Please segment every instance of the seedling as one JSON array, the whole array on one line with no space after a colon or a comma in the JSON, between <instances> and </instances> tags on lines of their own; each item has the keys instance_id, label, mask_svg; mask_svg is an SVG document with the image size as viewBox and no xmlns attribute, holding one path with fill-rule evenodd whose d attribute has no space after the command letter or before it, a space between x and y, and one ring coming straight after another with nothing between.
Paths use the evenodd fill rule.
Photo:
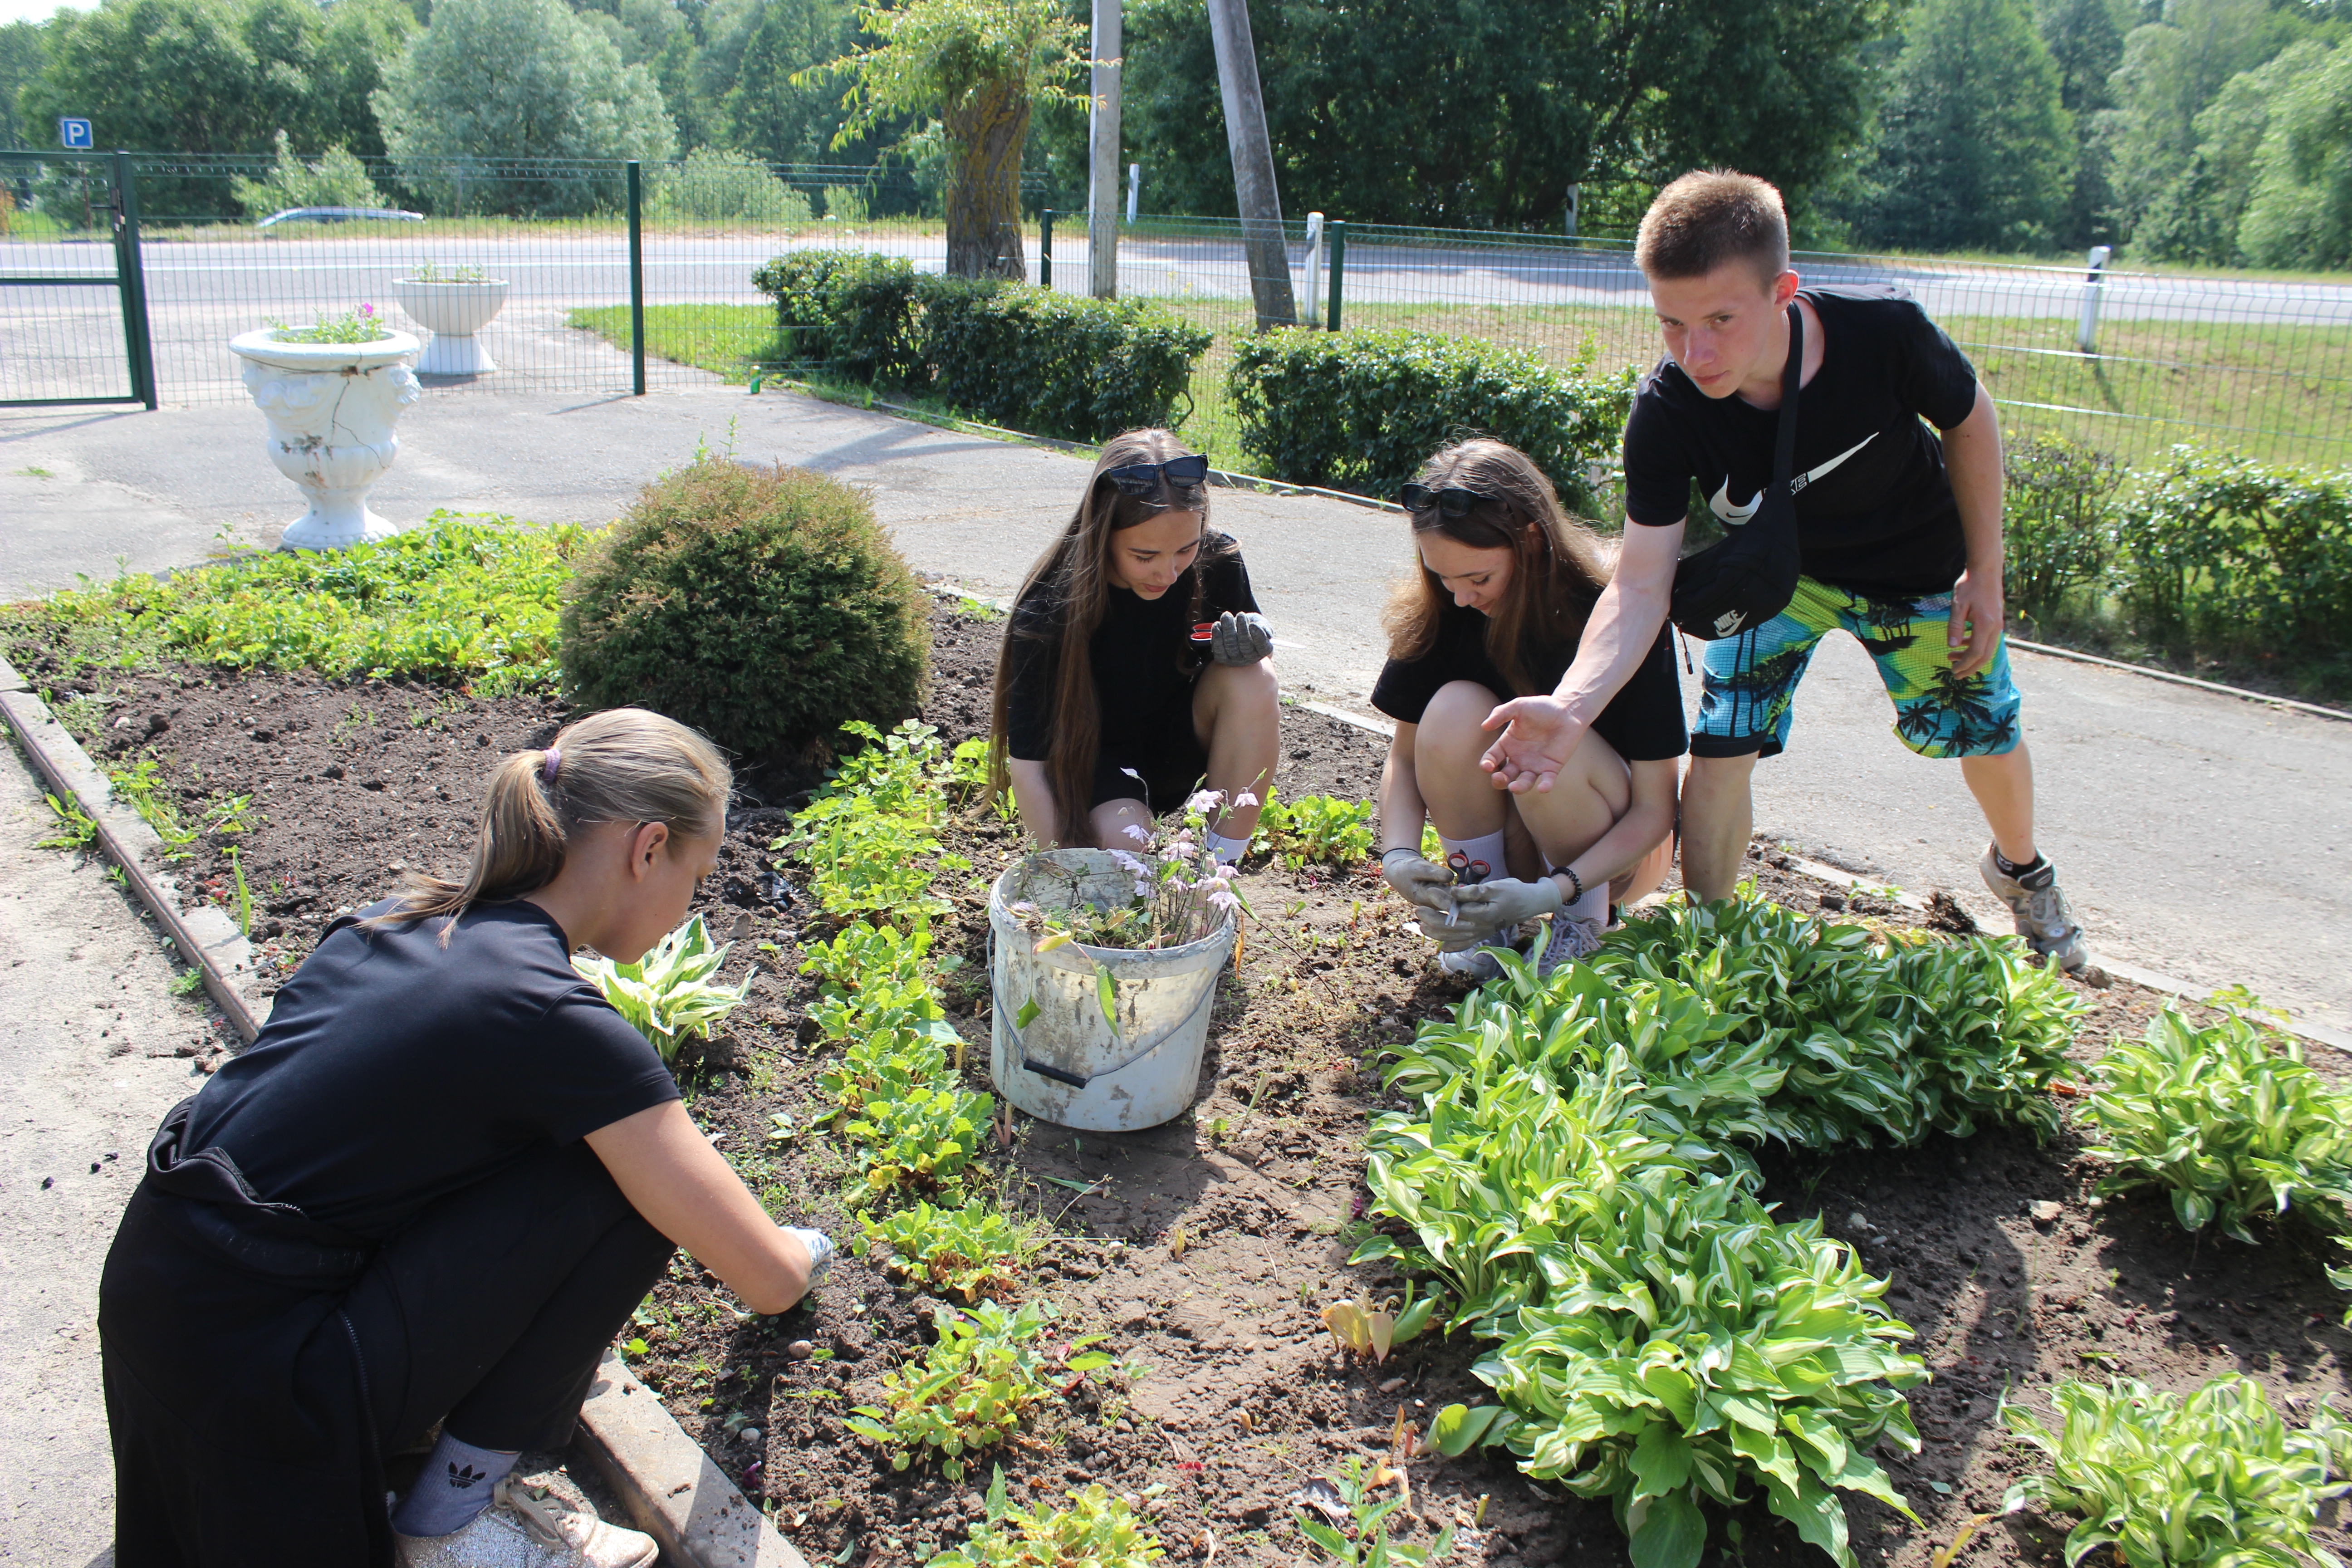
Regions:
<instances>
[{"instance_id":1,"label":"seedling","mask_svg":"<svg viewBox=\"0 0 2352 1568\"><path fill-rule=\"evenodd\" d=\"M1383 1363L1393 1346L1410 1342L1426 1329L1440 1298L1433 1294L1415 1300L1414 1287L1408 1284L1404 1299L1376 1305L1370 1297L1337 1303L1324 1310L1320 1319L1342 1350L1371 1358L1376 1365Z\"/></svg>"},{"instance_id":2,"label":"seedling","mask_svg":"<svg viewBox=\"0 0 2352 1568\"><path fill-rule=\"evenodd\" d=\"M1381 1463L1369 1468L1361 1456L1349 1455L1333 1477L1312 1481L1293 1497L1293 1518L1303 1534L1330 1561L1352 1568L1423 1568L1444 1561L1453 1553L1454 1529L1447 1525L1428 1545L1413 1546L1390 1542L1385 1528L1386 1519L1406 1501L1402 1474ZM1376 1502L1374 1493L1391 1483L1401 1486L1398 1496Z\"/></svg>"},{"instance_id":3,"label":"seedling","mask_svg":"<svg viewBox=\"0 0 2352 1568\"><path fill-rule=\"evenodd\" d=\"M961 1480L969 1453L1007 1439L1031 1410L1057 1388L1066 1394L1089 1373L1114 1364L1110 1355L1083 1349L1104 1336L1084 1336L1055 1347L1038 1342L1055 1310L1047 1302L1032 1302L1016 1310L983 1301L966 1313L942 1307L934 1318L940 1338L926 1352L884 1376L885 1404L857 1407L844 1425L891 1452L893 1469L905 1470L919 1455L937 1457L941 1472L950 1481Z\"/></svg>"},{"instance_id":4,"label":"seedling","mask_svg":"<svg viewBox=\"0 0 2352 1568\"><path fill-rule=\"evenodd\" d=\"M984 1521L971 1527L968 1542L932 1559L927 1568L1048 1568L1066 1564L1087 1568L1141 1568L1164 1555L1157 1541L1143 1531L1127 1503L1097 1483L1066 1496L1066 1506L1051 1510L1025 1511L1009 1501L1003 1470L998 1466L984 1501Z\"/></svg>"},{"instance_id":5,"label":"seedling","mask_svg":"<svg viewBox=\"0 0 2352 1568\"><path fill-rule=\"evenodd\" d=\"M982 1197L953 1208L935 1208L926 1202L881 1220L863 1219L863 1235L853 1242L852 1250L862 1257L877 1245L887 1250L887 1268L917 1285L955 1292L967 1301L1006 1299L1019 1289L1022 1273L1041 1248L1034 1224L1011 1217Z\"/></svg>"}]
</instances>

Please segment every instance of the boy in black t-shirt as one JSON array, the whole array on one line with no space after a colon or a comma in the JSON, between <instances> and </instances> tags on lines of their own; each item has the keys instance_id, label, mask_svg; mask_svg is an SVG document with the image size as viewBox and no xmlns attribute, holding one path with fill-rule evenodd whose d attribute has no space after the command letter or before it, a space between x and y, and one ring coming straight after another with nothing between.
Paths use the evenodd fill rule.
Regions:
<instances>
[{"instance_id":1,"label":"boy in black t-shirt","mask_svg":"<svg viewBox=\"0 0 2352 1568\"><path fill-rule=\"evenodd\" d=\"M1955 758L1992 832L1979 868L2032 947L2074 972L2089 963L2082 933L2033 840L2032 777L2002 637L2001 454L1996 412L1967 358L1901 290L1803 289L1789 263L1786 221L1778 190L1747 174L1696 172L1668 184L1643 218L1636 250L1661 325L1667 354L1640 385L1624 440L1628 527L1617 571L1556 694L1504 703L1487 723L1508 726L1486 758L1498 787L1547 789L1577 740L1647 655L1667 609L1693 481L1725 529L1744 525L1770 480L1792 302L1803 317L1792 484L1802 568L1794 598L1778 616L1707 645L1702 699L1681 805L1683 879L1696 897L1729 896L1752 828L1751 769L1788 743L1795 689L1822 637L1843 627L1871 653L1895 708L1895 734L1919 755Z\"/></svg>"}]
</instances>

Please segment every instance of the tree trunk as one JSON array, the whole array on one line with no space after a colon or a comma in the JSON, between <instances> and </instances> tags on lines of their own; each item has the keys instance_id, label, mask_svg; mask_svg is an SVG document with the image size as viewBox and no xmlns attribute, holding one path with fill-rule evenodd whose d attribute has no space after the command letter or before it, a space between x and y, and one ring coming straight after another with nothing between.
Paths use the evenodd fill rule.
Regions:
<instances>
[{"instance_id":1,"label":"tree trunk","mask_svg":"<svg viewBox=\"0 0 2352 1568\"><path fill-rule=\"evenodd\" d=\"M1217 64L1245 255L1250 273L1258 331L1296 324L1297 316L1276 175L1260 87L1246 0L1209 0L1213 47Z\"/></svg>"},{"instance_id":2,"label":"tree trunk","mask_svg":"<svg viewBox=\"0 0 2352 1568\"><path fill-rule=\"evenodd\" d=\"M948 272L958 277L999 277L1024 282L1027 277L1019 202L1019 178L1031 110L1028 99L1011 82L993 82L982 87L944 120L950 148L950 175L946 195Z\"/></svg>"}]
</instances>

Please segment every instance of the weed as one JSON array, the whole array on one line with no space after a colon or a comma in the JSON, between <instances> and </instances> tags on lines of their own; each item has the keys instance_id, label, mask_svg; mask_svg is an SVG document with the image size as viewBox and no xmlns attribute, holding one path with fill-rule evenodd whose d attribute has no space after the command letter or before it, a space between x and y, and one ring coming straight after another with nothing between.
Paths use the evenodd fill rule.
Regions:
<instances>
[{"instance_id":1,"label":"weed","mask_svg":"<svg viewBox=\"0 0 2352 1568\"><path fill-rule=\"evenodd\" d=\"M174 995L191 996L203 990L204 979L202 973L195 969L188 969L174 976L168 984L168 988Z\"/></svg>"},{"instance_id":2,"label":"weed","mask_svg":"<svg viewBox=\"0 0 2352 1568\"><path fill-rule=\"evenodd\" d=\"M1157 1541L1142 1530L1128 1504L1097 1483L1066 1495L1067 1507L1031 1513L1009 1502L1003 1470L999 1466L984 1500L984 1521L971 1527L967 1542L931 1559L927 1568L1061 1568L1069 1564L1088 1568L1140 1568L1164 1555Z\"/></svg>"},{"instance_id":3,"label":"weed","mask_svg":"<svg viewBox=\"0 0 2352 1568\"><path fill-rule=\"evenodd\" d=\"M1392 1542L1387 1537L1385 1521L1408 1500L1405 1475L1379 1462L1369 1468L1361 1456L1349 1455L1332 1478L1314 1480L1297 1495L1310 1500L1306 1508L1294 1501L1293 1517L1302 1533L1328 1558L1349 1568L1421 1568L1442 1562L1453 1552L1454 1531L1449 1525L1427 1546L1409 1546ZM1391 1484L1398 1488L1397 1495L1384 1501L1375 1501L1375 1493Z\"/></svg>"},{"instance_id":4,"label":"weed","mask_svg":"<svg viewBox=\"0 0 2352 1568\"><path fill-rule=\"evenodd\" d=\"M92 847L98 840L98 825L73 801L62 801L56 795L48 794L44 798L55 819L56 831L48 837L37 841L37 847L85 851Z\"/></svg>"}]
</instances>

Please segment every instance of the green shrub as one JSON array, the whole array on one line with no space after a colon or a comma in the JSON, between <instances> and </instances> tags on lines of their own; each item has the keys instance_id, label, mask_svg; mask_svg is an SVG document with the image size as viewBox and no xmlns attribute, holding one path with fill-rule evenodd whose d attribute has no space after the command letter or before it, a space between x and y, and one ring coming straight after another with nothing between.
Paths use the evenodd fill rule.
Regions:
<instances>
[{"instance_id":1,"label":"green shrub","mask_svg":"<svg viewBox=\"0 0 2352 1568\"><path fill-rule=\"evenodd\" d=\"M1083 441L1101 440L1129 429L1166 426L1213 334L1145 300L1099 300L1003 280L926 276L918 287L923 312L922 341L933 394L976 418L1032 432Z\"/></svg>"},{"instance_id":2,"label":"green shrub","mask_svg":"<svg viewBox=\"0 0 2352 1568\"><path fill-rule=\"evenodd\" d=\"M2097 593L2107 573L2112 543L2109 506L2124 476L2112 457L2060 437L2023 436L2005 442L2004 585L2011 614L2029 622L2045 622L2061 616L2081 595Z\"/></svg>"},{"instance_id":3,"label":"green shrub","mask_svg":"<svg viewBox=\"0 0 2352 1568\"><path fill-rule=\"evenodd\" d=\"M259 179L231 178L232 197L248 216L257 220L280 211L309 206L341 206L385 208L394 205L373 182L361 160L338 144L319 159L309 163L293 154L286 131L276 132L276 158L270 174Z\"/></svg>"},{"instance_id":4,"label":"green shrub","mask_svg":"<svg viewBox=\"0 0 2352 1568\"><path fill-rule=\"evenodd\" d=\"M2294 1568L2307 1560L2336 1561L2311 1542L2310 1531L2322 1504L2351 1489L2330 1479L2352 1469L2352 1433L2323 1399L2305 1430L2287 1429L2255 1381L2229 1373L2188 1395L2153 1392L2142 1382L2116 1379L2105 1390L2069 1380L2052 1389L2054 1431L2005 1396L2000 1411L2005 1425L2049 1457L2051 1470L2013 1482L2002 1500L2005 1511L2030 1503L2082 1519L2063 1544L2069 1568L2108 1545L2118 1562L2192 1568Z\"/></svg>"},{"instance_id":5,"label":"green shrub","mask_svg":"<svg viewBox=\"0 0 2352 1568\"><path fill-rule=\"evenodd\" d=\"M1245 444L1269 477L1388 497L1412 478L1430 453L1466 435L1490 435L1522 449L1552 479L1571 511L1598 515L1601 497L1586 465L1615 463L1636 377L1632 370L1606 376L1591 374L1589 351L1564 372L1535 353L1479 340L1409 331L1288 330L1260 334L1236 342L1229 383Z\"/></svg>"},{"instance_id":6,"label":"green shrub","mask_svg":"<svg viewBox=\"0 0 2352 1568\"><path fill-rule=\"evenodd\" d=\"M1211 334L1146 301L1096 300L1008 281L919 275L903 259L853 252L803 249L774 258L753 273L753 286L777 299L780 326L795 334L796 357L823 363L855 381L935 395L972 417L1036 433L1082 440L1100 439L1127 429L1168 424Z\"/></svg>"},{"instance_id":7,"label":"green shrub","mask_svg":"<svg viewBox=\"0 0 2352 1568\"><path fill-rule=\"evenodd\" d=\"M807 756L852 719L896 720L915 710L928 667L928 616L921 589L858 491L814 471L782 467L761 469L708 458L651 482L582 566L562 617L562 671L575 700L592 708L637 704L664 713L754 759Z\"/></svg>"},{"instance_id":8,"label":"green shrub","mask_svg":"<svg viewBox=\"0 0 2352 1568\"><path fill-rule=\"evenodd\" d=\"M2099 1184L2102 1194L2152 1185L2168 1191L2179 1223L2192 1232L2217 1219L2225 1235L2251 1243L2249 1218L2296 1212L2328 1230L2345 1230L2352 1194L2352 1096L2335 1092L2304 1062L2301 1041L2236 1015L2201 1030L2168 1007L2150 1022L2141 1041L2115 1047L2096 1063L2097 1089L2084 1103L2083 1119L2103 1135L2103 1144L2085 1152L2113 1163L2114 1172Z\"/></svg>"},{"instance_id":9,"label":"green shrub","mask_svg":"<svg viewBox=\"0 0 2352 1568\"><path fill-rule=\"evenodd\" d=\"M831 250L798 250L772 258L753 272L753 287L777 300L779 326L792 338L795 358L822 363L854 380L887 388L915 382L924 362L919 351L916 306L917 274L909 262L895 257Z\"/></svg>"},{"instance_id":10,"label":"green shrub","mask_svg":"<svg viewBox=\"0 0 2352 1568\"><path fill-rule=\"evenodd\" d=\"M2172 448L2169 466L2154 473L2117 514L2118 586L2136 631L2162 646L2341 658L2352 647L2352 470L2326 473L2181 446Z\"/></svg>"},{"instance_id":11,"label":"green shrub","mask_svg":"<svg viewBox=\"0 0 2352 1568\"><path fill-rule=\"evenodd\" d=\"M702 147L677 163L656 169L650 209L656 217L711 222L734 220L783 226L804 225L814 220L809 199L771 174L763 163L740 153Z\"/></svg>"}]
</instances>

